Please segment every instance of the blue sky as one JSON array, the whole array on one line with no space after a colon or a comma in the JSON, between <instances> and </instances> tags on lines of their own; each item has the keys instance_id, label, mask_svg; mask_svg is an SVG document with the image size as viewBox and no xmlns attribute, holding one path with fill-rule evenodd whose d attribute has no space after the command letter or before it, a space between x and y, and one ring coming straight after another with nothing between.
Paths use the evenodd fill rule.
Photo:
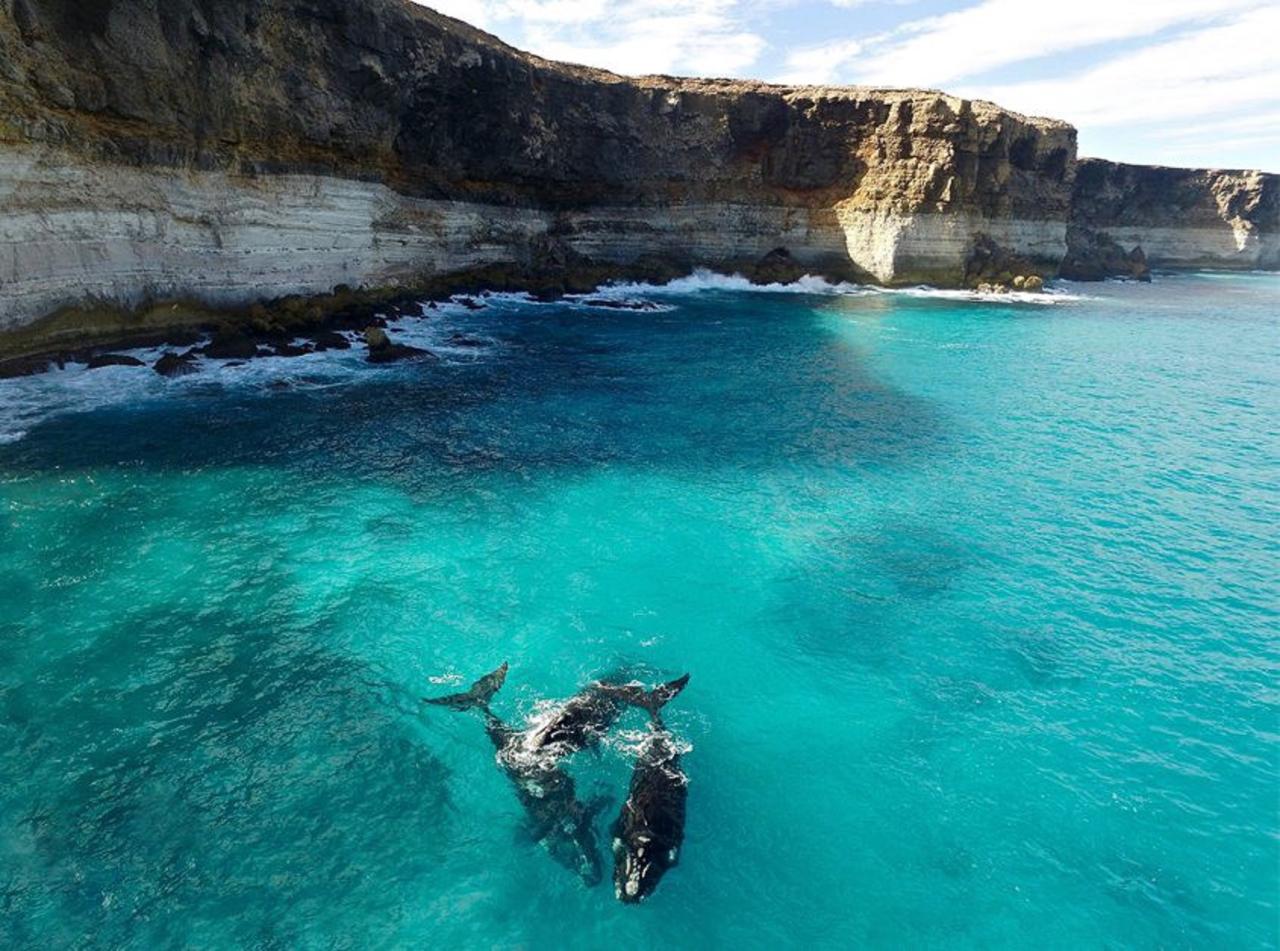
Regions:
<instances>
[{"instance_id":1,"label":"blue sky","mask_svg":"<svg viewBox=\"0 0 1280 951\"><path fill-rule=\"evenodd\" d=\"M1280 170L1280 0L943 0L423 0L427 5L493 32L511 44L548 57L602 67L628 74L656 73L754 78L777 82L919 86L993 100L1017 111L1066 119L1080 128L1082 154L1143 163Z\"/></svg>"}]
</instances>

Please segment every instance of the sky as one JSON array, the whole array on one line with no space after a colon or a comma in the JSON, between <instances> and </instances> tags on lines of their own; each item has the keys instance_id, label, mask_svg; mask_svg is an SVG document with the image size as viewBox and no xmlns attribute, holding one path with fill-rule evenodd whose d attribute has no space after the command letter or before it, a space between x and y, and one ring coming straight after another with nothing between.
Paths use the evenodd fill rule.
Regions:
<instances>
[{"instance_id":1,"label":"sky","mask_svg":"<svg viewBox=\"0 0 1280 951\"><path fill-rule=\"evenodd\" d=\"M855 84L936 88L958 95L992 100L1015 111L1070 120L1080 131L1081 154L1139 163L1280 171L1280 0L950 0L419 0L426 5L479 26L515 46L549 58L611 69L620 73L747 78L786 83Z\"/></svg>"}]
</instances>

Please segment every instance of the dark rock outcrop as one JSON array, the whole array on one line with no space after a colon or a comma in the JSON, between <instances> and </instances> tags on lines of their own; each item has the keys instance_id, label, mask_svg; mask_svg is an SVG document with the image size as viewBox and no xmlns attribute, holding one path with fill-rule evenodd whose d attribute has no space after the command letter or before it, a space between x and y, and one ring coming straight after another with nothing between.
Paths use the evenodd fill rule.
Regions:
<instances>
[{"instance_id":1,"label":"dark rock outcrop","mask_svg":"<svg viewBox=\"0 0 1280 951\"><path fill-rule=\"evenodd\" d=\"M1062 275L1084 280L1113 276L1142 277L1150 268L1280 269L1280 176L1254 171L1229 171L1138 166L1093 159L1079 161L1074 185L1067 255Z\"/></svg>"},{"instance_id":2,"label":"dark rock outcrop","mask_svg":"<svg viewBox=\"0 0 1280 951\"><path fill-rule=\"evenodd\" d=\"M94 355L87 360L87 369L92 370L118 366L131 367L138 367L145 366L144 361L130 355L106 353Z\"/></svg>"},{"instance_id":3,"label":"dark rock outcrop","mask_svg":"<svg viewBox=\"0 0 1280 951\"><path fill-rule=\"evenodd\" d=\"M238 327L224 327L217 330L203 352L206 356L217 359L234 360L246 360L258 356L258 344L248 332Z\"/></svg>"},{"instance_id":4,"label":"dark rock outcrop","mask_svg":"<svg viewBox=\"0 0 1280 951\"><path fill-rule=\"evenodd\" d=\"M434 359L435 355L426 350L393 342L381 327L369 327L363 332L368 351L367 359L369 363L382 365L410 360Z\"/></svg>"},{"instance_id":5,"label":"dark rock outcrop","mask_svg":"<svg viewBox=\"0 0 1280 951\"><path fill-rule=\"evenodd\" d=\"M196 362L197 356L196 351L192 350L180 354L172 351L165 352L152 367L157 374L166 377L174 377L197 373L198 367Z\"/></svg>"},{"instance_id":6,"label":"dark rock outcrop","mask_svg":"<svg viewBox=\"0 0 1280 951\"><path fill-rule=\"evenodd\" d=\"M313 347L316 352L322 352L330 350L348 350L352 347L350 341L340 333L333 331L321 331L312 336Z\"/></svg>"},{"instance_id":7,"label":"dark rock outcrop","mask_svg":"<svg viewBox=\"0 0 1280 951\"><path fill-rule=\"evenodd\" d=\"M1068 280L1097 281L1113 278L1128 278L1146 282L1151 280L1150 270L1145 253L1140 246L1127 251L1113 238L1105 232L1074 225L1068 231L1068 252L1060 271L1060 276Z\"/></svg>"},{"instance_id":8,"label":"dark rock outcrop","mask_svg":"<svg viewBox=\"0 0 1280 951\"><path fill-rule=\"evenodd\" d=\"M999 244L986 235L977 235L966 263L965 277L967 286L976 287L984 284L1012 286L1016 278L1036 273L1036 266L1022 256Z\"/></svg>"},{"instance_id":9,"label":"dark rock outcrop","mask_svg":"<svg viewBox=\"0 0 1280 951\"><path fill-rule=\"evenodd\" d=\"M794 283L810 272L796 260L787 248L778 248L771 251L757 262L749 271L748 275L753 284L760 285L783 284Z\"/></svg>"}]
</instances>

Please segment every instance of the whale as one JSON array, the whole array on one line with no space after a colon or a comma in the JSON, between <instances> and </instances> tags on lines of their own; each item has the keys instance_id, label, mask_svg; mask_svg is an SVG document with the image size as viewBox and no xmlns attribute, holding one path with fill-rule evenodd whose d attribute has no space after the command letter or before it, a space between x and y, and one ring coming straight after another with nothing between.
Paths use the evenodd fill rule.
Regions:
<instances>
[{"instance_id":1,"label":"whale","mask_svg":"<svg viewBox=\"0 0 1280 951\"><path fill-rule=\"evenodd\" d=\"M526 730L522 738L524 748L531 753L543 753L562 758L597 745L629 707L645 708L655 702L664 705L680 693L689 680L687 676L648 691L638 682L621 683L603 679L592 683Z\"/></svg>"},{"instance_id":2,"label":"whale","mask_svg":"<svg viewBox=\"0 0 1280 951\"><path fill-rule=\"evenodd\" d=\"M670 685L633 698L635 704L647 710L650 716L649 728L636 757L627 798L612 829L615 895L624 904L638 904L653 894L664 875L678 864L683 845L687 806L688 779L681 766L681 745L663 722L660 709L688 683L688 675L679 680L680 688L671 693Z\"/></svg>"},{"instance_id":3,"label":"whale","mask_svg":"<svg viewBox=\"0 0 1280 951\"><path fill-rule=\"evenodd\" d=\"M437 698L421 698L427 704L447 707L456 711L478 711L483 717L487 734L494 747L498 764L511 783L524 810L530 839L541 843L555 861L577 874L587 886L594 886L604 880L600 846L594 829L596 816L608 801L603 797L584 803L578 797L573 778L561 768L557 757L529 754L522 742L524 733L507 725L490 710L490 702L505 681L510 666L505 664L479 679L465 692Z\"/></svg>"}]
</instances>

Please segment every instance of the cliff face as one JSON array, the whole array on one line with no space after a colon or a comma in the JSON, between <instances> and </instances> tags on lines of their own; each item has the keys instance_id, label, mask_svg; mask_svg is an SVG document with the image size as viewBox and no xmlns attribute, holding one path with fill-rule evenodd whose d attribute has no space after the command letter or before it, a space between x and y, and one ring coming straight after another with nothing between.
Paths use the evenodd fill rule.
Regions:
<instances>
[{"instance_id":1,"label":"cliff face","mask_svg":"<svg viewBox=\"0 0 1280 951\"><path fill-rule=\"evenodd\" d=\"M1280 269L1280 176L1258 172L1180 169L1129 165L1093 159L1078 162L1070 222L1069 251L1062 268L1062 276L1089 279L1128 273L1134 249L1140 249L1147 264L1156 268Z\"/></svg>"},{"instance_id":2,"label":"cliff face","mask_svg":"<svg viewBox=\"0 0 1280 951\"><path fill-rule=\"evenodd\" d=\"M1015 115L992 105L931 92L777 87L742 82L635 79L543 61L406 0L0 0L0 349L22 349L119 329L118 309L177 300L160 322L194 321L200 308L236 308L288 294L315 295L338 286L415 288L440 275L497 268L554 282L579 270L640 276L696 267L740 269L783 247L796 268L869 282L956 285L972 279L976 248L994 275L1006 259L1050 275L1066 255L1068 225L1130 235L1110 220L1109 175L1077 185L1075 131L1064 123ZM1274 249L1274 228L1262 221L1257 241Z\"/></svg>"},{"instance_id":3,"label":"cliff face","mask_svg":"<svg viewBox=\"0 0 1280 951\"><path fill-rule=\"evenodd\" d=\"M621 77L539 61L455 21L399 0L0 0L0 326L14 328L65 306L179 298L225 307L290 293L318 293L339 285L410 285L428 276L496 264L535 269L582 259L606 266L739 267L783 246L807 270L884 283L959 283L975 236L988 237L1049 272L1064 254L1076 142L1071 127L932 92L781 88L746 83Z\"/></svg>"}]
</instances>

